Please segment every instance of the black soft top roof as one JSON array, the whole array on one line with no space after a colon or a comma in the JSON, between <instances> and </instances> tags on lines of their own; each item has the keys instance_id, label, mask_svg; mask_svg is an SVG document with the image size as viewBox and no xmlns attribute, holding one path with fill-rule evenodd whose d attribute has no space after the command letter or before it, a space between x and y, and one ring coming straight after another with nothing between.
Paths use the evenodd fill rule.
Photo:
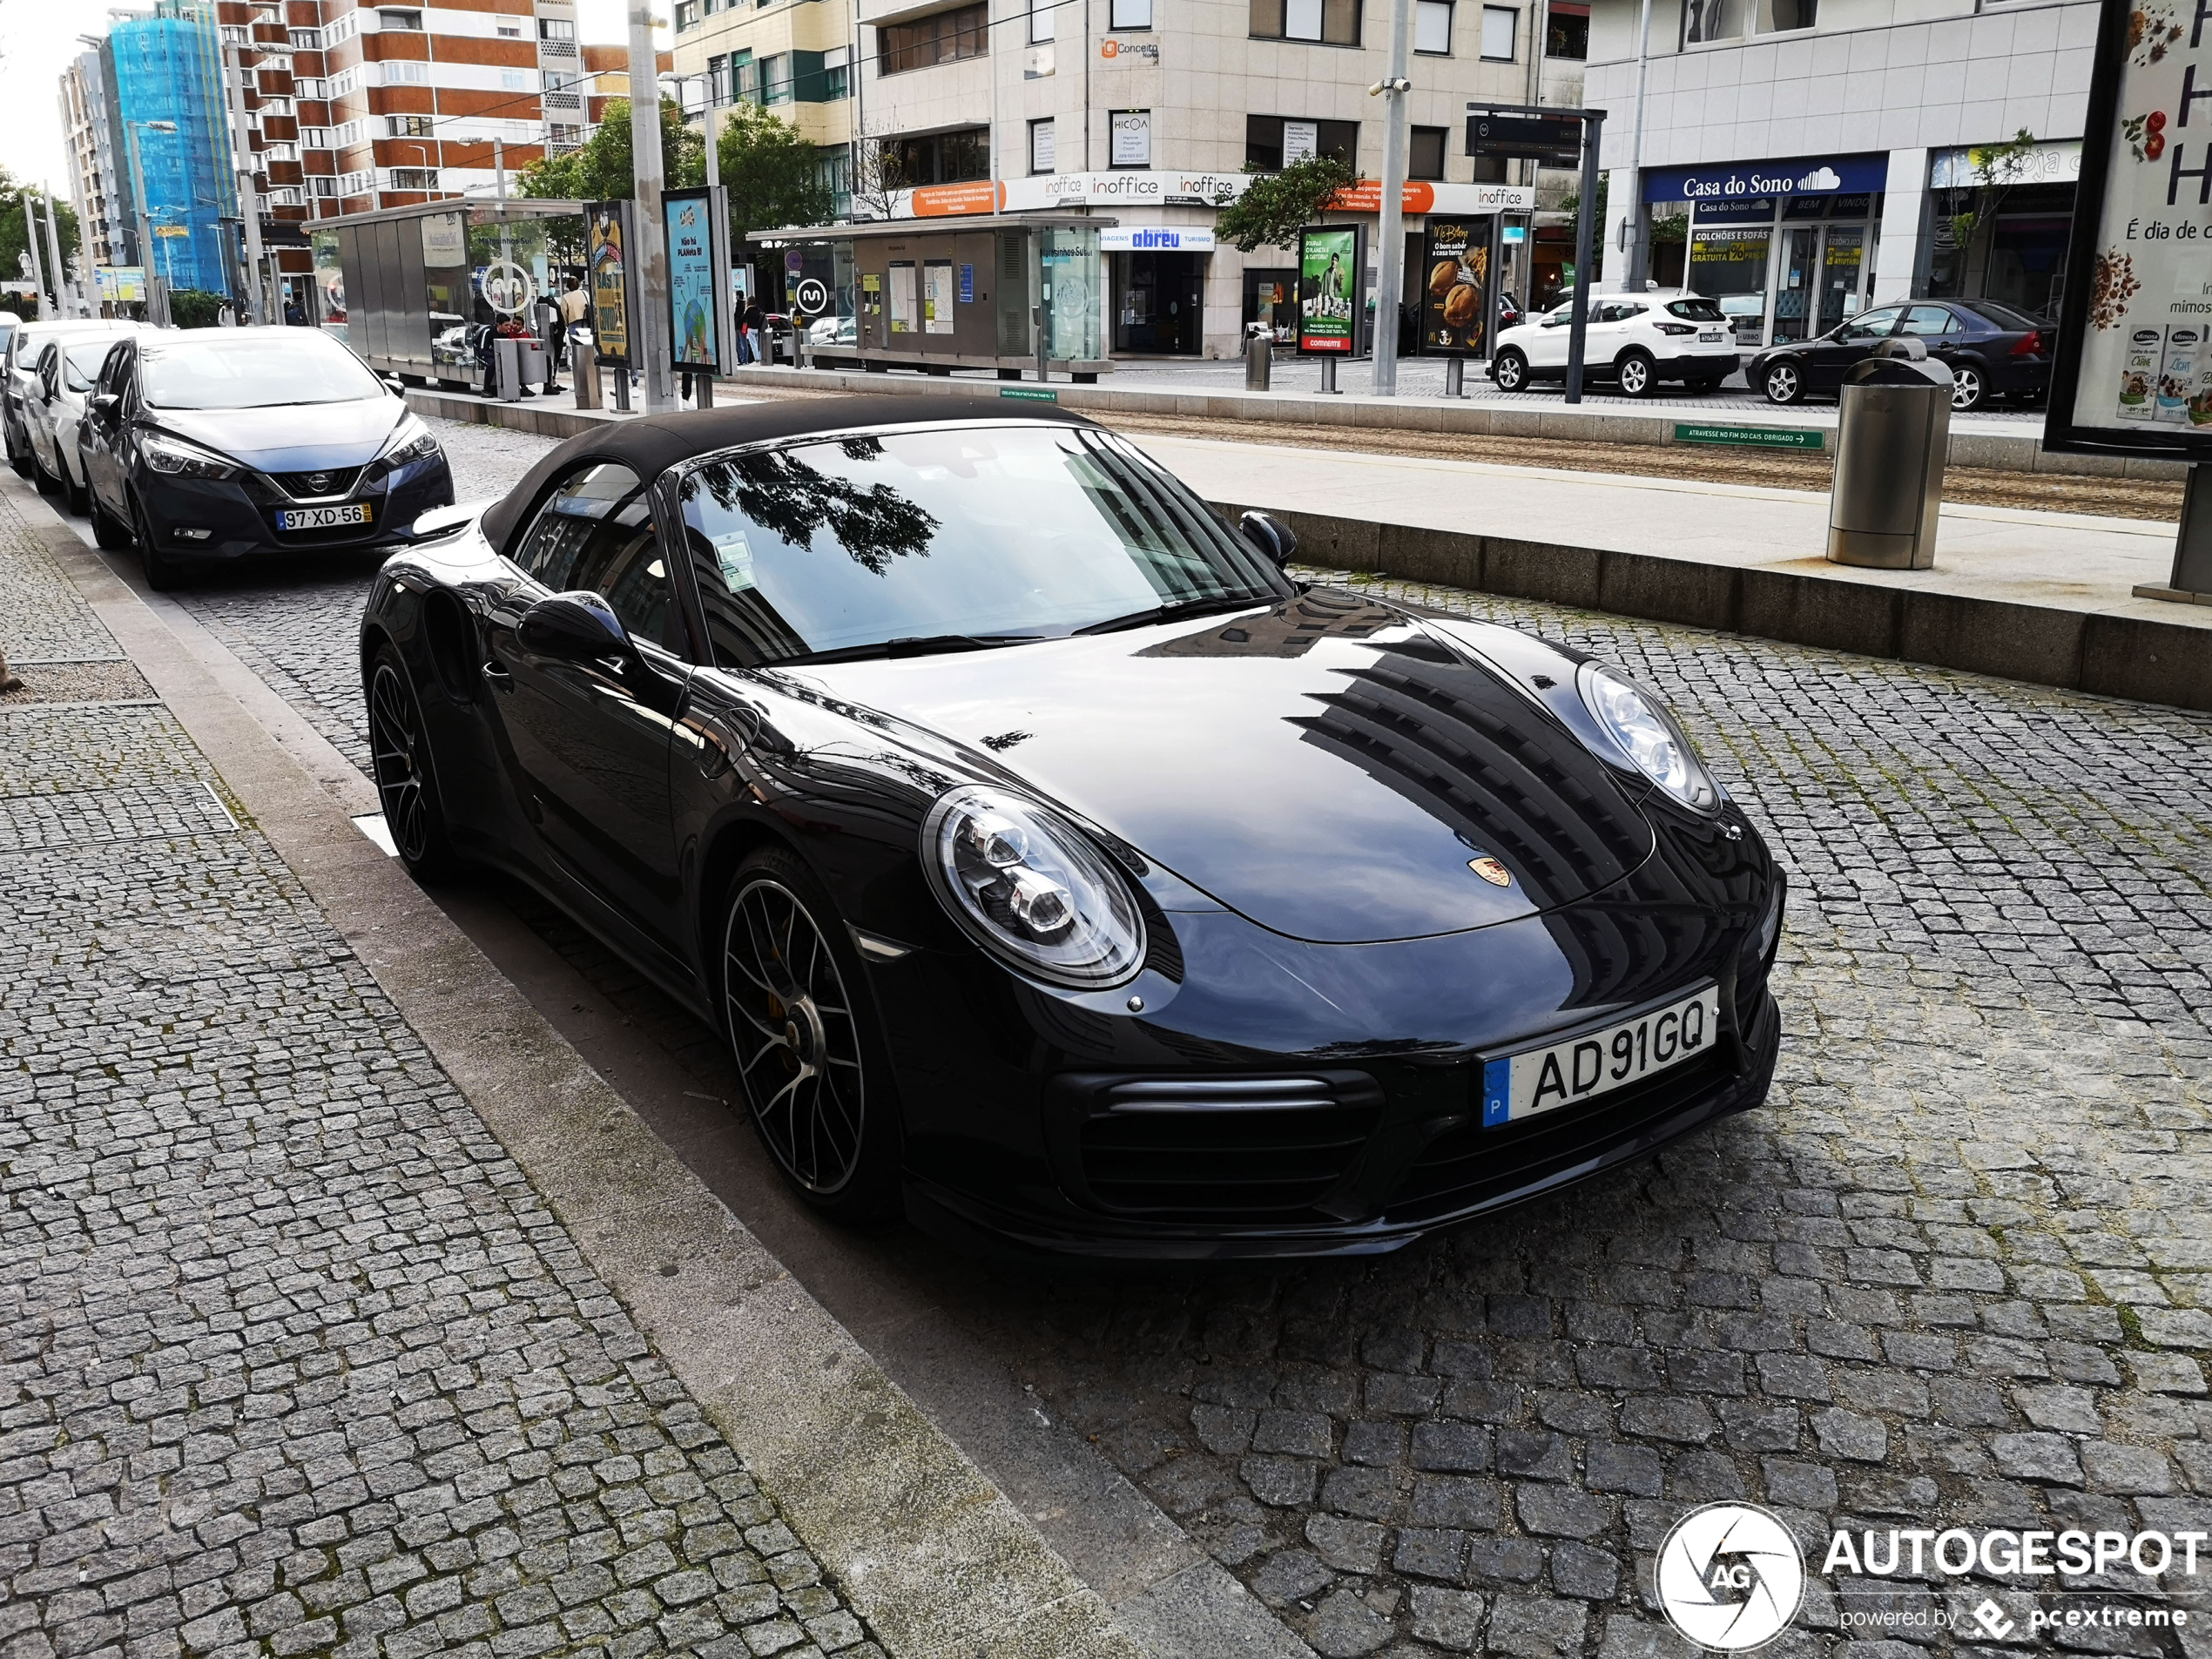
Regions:
<instances>
[{"instance_id":1,"label":"black soft top roof","mask_svg":"<svg viewBox=\"0 0 2212 1659\"><path fill-rule=\"evenodd\" d=\"M671 465L704 453L745 444L872 427L995 420L1028 420L1064 424L1090 424L1081 414L1028 401L1016 403L986 395L866 395L816 399L789 399L723 408L670 414L597 427L563 442L542 459L509 494L485 511L481 523L488 540L502 553L517 523L553 478L583 460L621 462L649 482Z\"/></svg>"}]
</instances>

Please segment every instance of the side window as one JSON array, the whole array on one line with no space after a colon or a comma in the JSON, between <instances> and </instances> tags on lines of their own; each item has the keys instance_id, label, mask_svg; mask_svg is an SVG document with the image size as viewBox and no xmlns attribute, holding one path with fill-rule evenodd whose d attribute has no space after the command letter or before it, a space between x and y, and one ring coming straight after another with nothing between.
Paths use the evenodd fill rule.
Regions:
<instances>
[{"instance_id":1,"label":"side window","mask_svg":"<svg viewBox=\"0 0 2212 1659\"><path fill-rule=\"evenodd\" d=\"M1932 337L1955 331L1955 320L1947 308L1938 306L1913 306L1907 312L1900 333L1908 335Z\"/></svg>"},{"instance_id":2,"label":"side window","mask_svg":"<svg viewBox=\"0 0 2212 1659\"><path fill-rule=\"evenodd\" d=\"M1846 325L1841 337L1845 341L1862 341L1888 337L1902 313L1900 307L1893 307L1863 314Z\"/></svg>"},{"instance_id":3,"label":"side window","mask_svg":"<svg viewBox=\"0 0 2212 1659\"><path fill-rule=\"evenodd\" d=\"M36 376L42 396L51 401L55 393L60 350L58 344L50 342L41 353L36 370Z\"/></svg>"},{"instance_id":4,"label":"side window","mask_svg":"<svg viewBox=\"0 0 2212 1659\"><path fill-rule=\"evenodd\" d=\"M1643 308L1640 304L1615 302L1605 305L1598 320L1603 322L1629 322L1635 320L1642 315Z\"/></svg>"},{"instance_id":5,"label":"side window","mask_svg":"<svg viewBox=\"0 0 2212 1659\"><path fill-rule=\"evenodd\" d=\"M518 544L514 562L541 586L556 592L590 590L601 594L635 639L668 644L672 617L671 583L654 529L650 498L634 471L616 463L600 462L571 475L549 496Z\"/></svg>"}]
</instances>

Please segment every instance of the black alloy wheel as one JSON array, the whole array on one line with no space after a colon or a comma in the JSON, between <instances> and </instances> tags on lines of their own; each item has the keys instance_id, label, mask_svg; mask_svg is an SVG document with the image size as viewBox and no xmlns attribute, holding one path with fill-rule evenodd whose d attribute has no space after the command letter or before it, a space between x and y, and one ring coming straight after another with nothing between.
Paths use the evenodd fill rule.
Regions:
<instances>
[{"instance_id":1,"label":"black alloy wheel","mask_svg":"<svg viewBox=\"0 0 2212 1659\"><path fill-rule=\"evenodd\" d=\"M1527 363L1524 354L1518 348L1507 347L1499 352L1493 364L1493 382L1503 392L1518 392L1526 389L1529 381Z\"/></svg>"},{"instance_id":2,"label":"black alloy wheel","mask_svg":"<svg viewBox=\"0 0 2212 1659\"><path fill-rule=\"evenodd\" d=\"M1651 358L1643 352L1632 350L1623 354L1616 362L1615 372L1620 389L1628 396L1640 398L1649 396L1656 388L1657 381L1656 365Z\"/></svg>"},{"instance_id":3,"label":"black alloy wheel","mask_svg":"<svg viewBox=\"0 0 2212 1659\"><path fill-rule=\"evenodd\" d=\"M387 643L374 651L368 676L368 694L374 777L386 824L400 858L419 881L435 881L450 874L458 861L451 848L435 791L430 752L418 703L394 648Z\"/></svg>"},{"instance_id":4,"label":"black alloy wheel","mask_svg":"<svg viewBox=\"0 0 2212 1659\"><path fill-rule=\"evenodd\" d=\"M147 584L153 591L165 592L173 590L179 583L181 573L178 562L161 552L157 546L151 523L141 504L133 497L131 503L132 538L139 551Z\"/></svg>"},{"instance_id":5,"label":"black alloy wheel","mask_svg":"<svg viewBox=\"0 0 2212 1659\"><path fill-rule=\"evenodd\" d=\"M1798 401L1804 393L1801 374L1794 364L1784 361L1770 365L1763 376L1762 389L1770 402L1778 405L1788 405Z\"/></svg>"},{"instance_id":6,"label":"black alloy wheel","mask_svg":"<svg viewBox=\"0 0 2212 1659\"><path fill-rule=\"evenodd\" d=\"M897 1190L896 1136L885 1083L887 1070L871 1036L863 972L830 900L795 857L765 849L749 859L733 880L722 928L722 977L727 1031L753 1123L773 1157L810 1204L840 1220L873 1220L892 1212Z\"/></svg>"}]
</instances>

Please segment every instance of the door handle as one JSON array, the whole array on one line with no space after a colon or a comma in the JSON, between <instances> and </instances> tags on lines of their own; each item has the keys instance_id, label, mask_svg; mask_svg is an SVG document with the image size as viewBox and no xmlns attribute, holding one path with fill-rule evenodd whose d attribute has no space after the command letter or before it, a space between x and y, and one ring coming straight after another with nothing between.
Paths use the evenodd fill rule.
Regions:
<instances>
[{"instance_id":1,"label":"door handle","mask_svg":"<svg viewBox=\"0 0 2212 1659\"><path fill-rule=\"evenodd\" d=\"M481 671L483 679L496 690L502 691L512 691L513 683L511 673L499 662L495 659L485 661Z\"/></svg>"}]
</instances>

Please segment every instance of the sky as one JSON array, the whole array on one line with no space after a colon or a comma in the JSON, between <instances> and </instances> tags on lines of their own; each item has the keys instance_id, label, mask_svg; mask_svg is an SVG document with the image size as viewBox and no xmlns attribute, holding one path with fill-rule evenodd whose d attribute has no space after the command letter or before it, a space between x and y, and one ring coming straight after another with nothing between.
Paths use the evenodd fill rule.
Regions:
<instances>
[{"instance_id":1,"label":"sky","mask_svg":"<svg viewBox=\"0 0 2212 1659\"><path fill-rule=\"evenodd\" d=\"M72 57L84 48L78 34L105 32L107 9L101 0L0 0L0 161L17 180L48 185L64 199L70 195L66 145L58 103L58 78ZM627 0L577 0L580 32L585 41L596 44L627 43ZM665 0L656 0L655 11L664 18L669 9ZM151 10L144 3L132 9Z\"/></svg>"}]
</instances>

